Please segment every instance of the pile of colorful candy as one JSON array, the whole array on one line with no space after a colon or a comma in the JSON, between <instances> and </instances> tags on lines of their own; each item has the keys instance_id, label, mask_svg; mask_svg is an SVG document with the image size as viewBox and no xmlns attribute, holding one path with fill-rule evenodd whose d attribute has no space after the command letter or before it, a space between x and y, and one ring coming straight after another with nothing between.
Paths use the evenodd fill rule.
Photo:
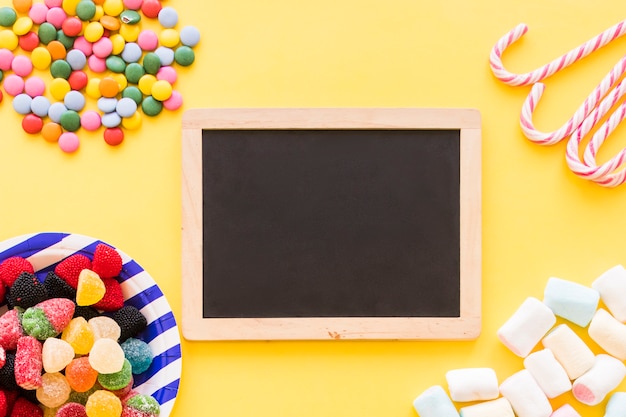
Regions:
<instances>
[{"instance_id":1,"label":"pile of colorful candy","mask_svg":"<svg viewBox=\"0 0 626 417\"><path fill-rule=\"evenodd\" d=\"M189 67L195 60L194 47L200 42L200 34L197 28L188 25L177 31L178 13L171 7L163 7L160 0L46 0L42 3L35 3L31 0L13 0L13 7L0 7L0 76L6 93L13 98L13 109L22 116L22 127L29 134L41 134L48 142L56 142L64 152L75 152L79 146L78 130L96 131L104 126L104 140L110 145L118 145L124 140L124 129L136 129L140 127L143 115L155 117L164 109L175 110L182 106L182 95L173 88L178 78L175 66ZM151 19L162 30L158 32L150 28ZM87 98L93 98L95 105L90 107Z\"/></svg>"},{"instance_id":2,"label":"pile of colorful candy","mask_svg":"<svg viewBox=\"0 0 626 417\"><path fill-rule=\"evenodd\" d=\"M44 416L71 417L150 417L159 415L160 405L153 397L133 391L133 376L146 372L152 363L153 356L149 345L137 337L147 326L147 319L133 306L125 305L120 285L116 278L122 270L122 258L116 250L104 244L97 244L92 260L84 255L76 253L62 260L41 282L35 274L33 266L27 259L16 256L5 259L0 265L0 301L5 300L10 308L0 318L0 417Z\"/></svg>"}]
</instances>

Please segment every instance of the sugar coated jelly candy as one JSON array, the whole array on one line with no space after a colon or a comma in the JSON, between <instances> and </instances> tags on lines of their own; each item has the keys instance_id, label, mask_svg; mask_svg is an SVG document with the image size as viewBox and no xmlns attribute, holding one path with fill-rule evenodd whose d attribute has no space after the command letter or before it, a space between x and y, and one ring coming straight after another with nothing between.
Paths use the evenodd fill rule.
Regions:
<instances>
[{"instance_id":1,"label":"sugar coated jelly candy","mask_svg":"<svg viewBox=\"0 0 626 417\"><path fill-rule=\"evenodd\" d=\"M67 327L63 330L61 338L70 344L74 350L75 353L81 355L89 353L94 343L94 335L92 330L86 319L83 317L76 317L71 320Z\"/></svg>"},{"instance_id":2,"label":"sugar coated jelly candy","mask_svg":"<svg viewBox=\"0 0 626 417\"><path fill-rule=\"evenodd\" d=\"M50 337L44 341L42 351L42 361L44 370L49 373L60 372L73 360L75 355L74 350L69 343L61 339Z\"/></svg>"},{"instance_id":3,"label":"sugar coated jelly candy","mask_svg":"<svg viewBox=\"0 0 626 417\"><path fill-rule=\"evenodd\" d=\"M107 338L116 341L119 339L121 332L119 325L111 318L107 316L100 316L89 319L88 323L89 323L94 333L94 340L97 340L101 338Z\"/></svg>"},{"instance_id":4,"label":"sugar coated jelly candy","mask_svg":"<svg viewBox=\"0 0 626 417\"><path fill-rule=\"evenodd\" d=\"M89 396L86 405L87 417L120 417L122 412L122 407L121 400L111 392L104 390L98 390Z\"/></svg>"},{"instance_id":5,"label":"sugar coated jelly candy","mask_svg":"<svg viewBox=\"0 0 626 417\"><path fill-rule=\"evenodd\" d=\"M153 354L149 345L145 342L139 339L133 338L129 338L120 345L126 357L130 362L133 374L141 374L149 368L153 360Z\"/></svg>"},{"instance_id":6,"label":"sugar coated jelly candy","mask_svg":"<svg viewBox=\"0 0 626 417\"><path fill-rule=\"evenodd\" d=\"M91 367L100 373L109 374L119 372L122 368L124 364L124 352L118 343L110 339L102 338L95 341L88 357Z\"/></svg>"},{"instance_id":7,"label":"sugar coated jelly candy","mask_svg":"<svg viewBox=\"0 0 626 417\"><path fill-rule=\"evenodd\" d=\"M21 319L24 332L41 340L44 340L49 337L55 337L63 331L70 321L74 313L75 306L71 300L64 298L53 298L41 302L36 305L25 310Z\"/></svg>"},{"instance_id":8,"label":"sugar coated jelly candy","mask_svg":"<svg viewBox=\"0 0 626 417\"><path fill-rule=\"evenodd\" d=\"M87 392L94 387L98 376L98 372L92 368L89 362L89 358L86 356L74 359L65 367L65 374L70 387L77 392Z\"/></svg>"},{"instance_id":9,"label":"sugar coated jelly candy","mask_svg":"<svg viewBox=\"0 0 626 417\"><path fill-rule=\"evenodd\" d=\"M123 414L121 415L130 417L139 415L144 416L158 416L160 413L160 406L158 402L151 396L143 394L137 394L125 400L124 408L129 410L134 410L138 411L143 414L130 414L132 413Z\"/></svg>"},{"instance_id":10,"label":"sugar coated jelly candy","mask_svg":"<svg viewBox=\"0 0 626 417\"><path fill-rule=\"evenodd\" d=\"M71 390L70 386L64 375L58 372L52 373L44 373L42 377L42 382L41 386L37 388L36 395L38 401L45 406L52 408L58 407L65 403L68 400Z\"/></svg>"},{"instance_id":11,"label":"sugar coated jelly candy","mask_svg":"<svg viewBox=\"0 0 626 417\"><path fill-rule=\"evenodd\" d=\"M18 340L14 367L15 378L17 385L26 390L32 390L38 388L42 383L42 379L41 375L43 367L42 360L42 345L40 341L31 336L23 336Z\"/></svg>"},{"instance_id":12,"label":"sugar coated jelly candy","mask_svg":"<svg viewBox=\"0 0 626 417\"><path fill-rule=\"evenodd\" d=\"M130 362L126 359L124 359L123 365L122 369L118 372L109 374L100 373L98 376L98 383L104 388L111 391L123 389L125 387L129 384L132 378L132 368Z\"/></svg>"},{"instance_id":13,"label":"sugar coated jelly candy","mask_svg":"<svg viewBox=\"0 0 626 417\"><path fill-rule=\"evenodd\" d=\"M80 273L78 281L76 300L77 305L82 306L93 305L102 299L105 294L106 290L105 286L100 277L96 272L88 269L84 269Z\"/></svg>"},{"instance_id":14,"label":"sugar coated jelly candy","mask_svg":"<svg viewBox=\"0 0 626 417\"><path fill-rule=\"evenodd\" d=\"M4 313L0 318L0 345L6 350L15 350L20 337L24 335L21 323L21 315L17 309L12 309Z\"/></svg>"},{"instance_id":15,"label":"sugar coated jelly candy","mask_svg":"<svg viewBox=\"0 0 626 417\"><path fill-rule=\"evenodd\" d=\"M79 403L73 402L68 402L60 407L56 412L55 417L87 417L86 409L84 405Z\"/></svg>"}]
</instances>

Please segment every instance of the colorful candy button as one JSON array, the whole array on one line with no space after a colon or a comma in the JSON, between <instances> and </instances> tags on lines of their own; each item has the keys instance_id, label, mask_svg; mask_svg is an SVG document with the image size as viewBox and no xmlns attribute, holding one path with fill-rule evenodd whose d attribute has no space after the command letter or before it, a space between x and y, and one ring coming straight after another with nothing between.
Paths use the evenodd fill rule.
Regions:
<instances>
[{"instance_id":1,"label":"colorful candy button","mask_svg":"<svg viewBox=\"0 0 626 417\"><path fill-rule=\"evenodd\" d=\"M64 104L68 110L72 110L78 112L82 111L86 104L86 100L83 94L74 90L67 93L64 99Z\"/></svg>"},{"instance_id":2,"label":"colorful candy button","mask_svg":"<svg viewBox=\"0 0 626 417\"><path fill-rule=\"evenodd\" d=\"M62 127L58 123L52 122L48 122L43 125L41 133L43 137L46 141L54 143L58 142L60 137L63 132Z\"/></svg>"},{"instance_id":3,"label":"colorful candy button","mask_svg":"<svg viewBox=\"0 0 626 417\"><path fill-rule=\"evenodd\" d=\"M99 21L103 27L107 30L111 31L115 31L119 30L121 24L120 20L116 17L105 14L99 19ZM104 9L103 12L104 14Z\"/></svg>"},{"instance_id":4,"label":"colorful candy button","mask_svg":"<svg viewBox=\"0 0 626 417\"><path fill-rule=\"evenodd\" d=\"M11 70L12 62L15 56L12 51L4 48L0 50L0 70L5 71Z\"/></svg>"},{"instance_id":5,"label":"colorful candy button","mask_svg":"<svg viewBox=\"0 0 626 417\"><path fill-rule=\"evenodd\" d=\"M163 106L168 110L173 111L178 109L182 107L183 101L182 95L177 91L174 90L170 98L163 102Z\"/></svg>"},{"instance_id":6,"label":"colorful candy button","mask_svg":"<svg viewBox=\"0 0 626 417\"><path fill-rule=\"evenodd\" d=\"M122 0L104 0L104 3L102 4L105 14L109 15L110 16L119 16L124 10L124 5Z\"/></svg>"},{"instance_id":7,"label":"colorful candy button","mask_svg":"<svg viewBox=\"0 0 626 417\"><path fill-rule=\"evenodd\" d=\"M55 78L59 78L68 79L72 71L72 68L68 62L62 59L58 59L53 61L51 65L50 70L51 75Z\"/></svg>"},{"instance_id":8,"label":"colorful candy button","mask_svg":"<svg viewBox=\"0 0 626 417\"><path fill-rule=\"evenodd\" d=\"M144 0L141 6L141 10L144 15L149 18L157 18L160 11L162 7L160 0Z\"/></svg>"},{"instance_id":9,"label":"colorful candy button","mask_svg":"<svg viewBox=\"0 0 626 417\"><path fill-rule=\"evenodd\" d=\"M74 44L74 49L77 49L83 52L87 58L88 57L91 56L93 52L93 46L91 42L87 41L84 37L85 36L80 36L75 39Z\"/></svg>"},{"instance_id":10,"label":"colorful candy button","mask_svg":"<svg viewBox=\"0 0 626 417\"><path fill-rule=\"evenodd\" d=\"M64 21L61 28L63 31L63 33L70 37L76 37L82 32L83 28L83 24L80 18L73 16L68 16Z\"/></svg>"},{"instance_id":11,"label":"colorful candy button","mask_svg":"<svg viewBox=\"0 0 626 417\"><path fill-rule=\"evenodd\" d=\"M114 98L102 97L97 101L97 106L99 110L103 113L110 113L115 111L117 104L117 99Z\"/></svg>"},{"instance_id":12,"label":"colorful candy button","mask_svg":"<svg viewBox=\"0 0 626 417\"><path fill-rule=\"evenodd\" d=\"M99 40L104 34L104 28L100 22L91 22L85 27L83 35L87 41L93 43Z\"/></svg>"},{"instance_id":13,"label":"colorful candy button","mask_svg":"<svg viewBox=\"0 0 626 417\"><path fill-rule=\"evenodd\" d=\"M4 88L7 94L15 97L16 96L24 91L25 82L22 77L14 74L9 74L11 75L6 76L3 83Z\"/></svg>"},{"instance_id":14,"label":"colorful candy button","mask_svg":"<svg viewBox=\"0 0 626 417\"><path fill-rule=\"evenodd\" d=\"M27 77L32 73L33 69L33 65L31 60L27 57L23 55L17 55L13 60L11 65L11 69L18 75L22 77Z\"/></svg>"},{"instance_id":15,"label":"colorful candy button","mask_svg":"<svg viewBox=\"0 0 626 417\"><path fill-rule=\"evenodd\" d=\"M33 26L33 22L31 18L27 16L22 16L17 19L13 26L13 31L15 35L20 36L24 35L31 30Z\"/></svg>"},{"instance_id":16,"label":"colorful candy button","mask_svg":"<svg viewBox=\"0 0 626 417\"><path fill-rule=\"evenodd\" d=\"M157 80L152 86L151 93L152 97L157 100L162 102L170 98L173 90L171 85L168 81L162 80Z\"/></svg>"},{"instance_id":17,"label":"colorful candy button","mask_svg":"<svg viewBox=\"0 0 626 417\"><path fill-rule=\"evenodd\" d=\"M56 102L51 104L50 109L49 107L48 115L51 120L56 123L60 123L61 117L64 113L68 110L62 102Z\"/></svg>"},{"instance_id":18,"label":"colorful candy button","mask_svg":"<svg viewBox=\"0 0 626 417\"><path fill-rule=\"evenodd\" d=\"M0 48L4 48L8 49L12 51L16 49L19 44L19 40L17 35L11 30L0 30Z\"/></svg>"},{"instance_id":19,"label":"colorful candy button","mask_svg":"<svg viewBox=\"0 0 626 417\"><path fill-rule=\"evenodd\" d=\"M31 112L40 117L44 117L48 116L50 106L51 106L50 100L44 96L37 96L32 99L31 105Z\"/></svg>"},{"instance_id":20,"label":"colorful candy button","mask_svg":"<svg viewBox=\"0 0 626 417\"><path fill-rule=\"evenodd\" d=\"M46 21L47 14L49 7L44 3L34 3L28 12L28 16L32 19L33 23L39 25Z\"/></svg>"},{"instance_id":21,"label":"colorful candy button","mask_svg":"<svg viewBox=\"0 0 626 417\"><path fill-rule=\"evenodd\" d=\"M52 23L48 22L44 22L39 26L38 31L38 35L39 39L42 44L46 45L50 42L57 39L57 29Z\"/></svg>"},{"instance_id":22,"label":"colorful candy button","mask_svg":"<svg viewBox=\"0 0 626 417\"><path fill-rule=\"evenodd\" d=\"M174 50L170 48L160 46L154 51L160 59L161 63L161 65L166 66L167 66L171 65L174 61Z\"/></svg>"},{"instance_id":23,"label":"colorful candy button","mask_svg":"<svg viewBox=\"0 0 626 417\"><path fill-rule=\"evenodd\" d=\"M87 58L84 53L80 50L76 49L72 49L67 53L66 60L70 66L72 70L77 71L75 70L80 70L84 69L87 63Z\"/></svg>"},{"instance_id":24,"label":"colorful candy button","mask_svg":"<svg viewBox=\"0 0 626 417\"><path fill-rule=\"evenodd\" d=\"M75 111L69 109L61 115L60 120L61 125L66 131L73 132L77 131L81 127L80 120L80 115Z\"/></svg>"},{"instance_id":25,"label":"colorful candy button","mask_svg":"<svg viewBox=\"0 0 626 417\"><path fill-rule=\"evenodd\" d=\"M46 17L46 22L52 24L57 30L61 28L63 23L67 17L67 13L60 7L53 7L48 10Z\"/></svg>"},{"instance_id":26,"label":"colorful candy button","mask_svg":"<svg viewBox=\"0 0 626 417\"><path fill-rule=\"evenodd\" d=\"M121 55L122 59L127 63L134 63L138 62L141 58L143 54L142 49L138 43L130 42L125 44L124 48Z\"/></svg>"},{"instance_id":27,"label":"colorful candy button","mask_svg":"<svg viewBox=\"0 0 626 417\"><path fill-rule=\"evenodd\" d=\"M130 130L134 130L138 129L141 125L142 124L142 120L141 113L137 112L134 113L134 114L129 117L123 118L122 121L122 127L123 127Z\"/></svg>"},{"instance_id":28,"label":"colorful candy button","mask_svg":"<svg viewBox=\"0 0 626 417\"><path fill-rule=\"evenodd\" d=\"M113 49L113 45L111 40L107 37L103 37L93 43L93 54L100 58L108 58L111 54Z\"/></svg>"},{"instance_id":29,"label":"colorful candy button","mask_svg":"<svg viewBox=\"0 0 626 417\"><path fill-rule=\"evenodd\" d=\"M33 51L37 47L39 46L40 41L37 33L31 31L26 34L18 38L18 46L23 50L29 52Z\"/></svg>"},{"instance_id":30,"label":"colorful candy button","mask_svg":"<svg viewBox=\"0 0 626 417\"><path fill-rule=\"evenodd\" d=\"M133 10L138 10L142 7L143 0L123 0L123 3L126 8L126 9Z\"/></svg>"},{"instance_id":31,"label":"colorful candy button","mask_svg":"<svg viewBox=\"0 0 626 417\"><path fill-rule=\"evenodd\" d=\"M180 40L180 36L178 32L174 29L164 29L159 36L159 40L161 45L166 47L173 48L179 44Z\"/></svg>"},{"instance_id":32,"label":"colorful candy button","mask_svg":"<svg viewBox=\"0 0 626 417\"><path fill-rule=\"evenodd\" d=\"M83 21L88 21L92 19L96 14L96 5L93 1L89 0L83 0L78 3L76 7L76 16Z\"/></svg>"},{"instance_id":33,"label":"colorful candy button","mask_svg":"<svg viewBox=\"0 0 626 417\"><path fill-rule=\"evenodd\" d=\"M52 58L49 52L45 47L40 46L36 48L31 52L31 59L34 67L39 70L44 70L48 69L52 62Z\"/></svg>"},{"instance_id":34,"label":"colorful candy button","mask_svg":"<svg viewBox=\"0 0 626 417\"><path fill-rule=\"evenodd\" d=\"M180 40L183 45L194 48L199 42L200 40L200 32L196 27L192 26L186 26L181 29L180 34Z\"/></svg>"},{"instance_id":35,"label":"colorful candy button","mask_svg":"<svg viewBox=\"0 0 626 417\"><path fill-rule=\"evenodd\" d=\"M26 94L20 93L13 98L12 104L13 108L18 114L25 115L31 113L32 98Z\"/></svg>"},{"instance_id":36,"label":"colorful candy button","mask_svg":"<svg viewBox=\"0 0 626 417\"><path fill-rule=\"evenodd\" d=\"M99 78L92 78L87 82L87 86L85 88L86 95L93 99L98 99L102 96L99 89L99 85L101 81Z\"/></svg>"},{"instance_id":37,"label":"colorful candy button","mask_svg":"<svg viewBox=\"0 0 626 417\"><path fill-rule=\"evenodd\" d=\"M165 28L173 28L177 25L178 21L178 13L174 8L170 7L163 7L158 14L158 20L161 25Z\"/></svg>"},{"instance_id":38,"label":"colorful candy button","mask_svg":"<svg viewBox=\"0 0 626 417\"><path fill-rule=\"evenodd\" d=\"M145 115L153 117L158 115L162 111L163 105L162 103L151 96L147 96L142 102L141 108Z\"/></svg>"},{"instance_id":39,"label":"colorful candy button","mask_svg":"<svg viewBox=\"0 0 626 417\"><path fill-rule=\"evenodd\" d=\"M89 131L95 131L99 129L101 125L101 118L100 114L96 111L92 110L87 110L82 114L81 119L81 126L85 129Z\"/></svg>"},{"instance_id":40,"label":"colorful candy button","mask_svg":"<svg viewBox=\"0 0 626 417\"><path fill-rule=\"evenodd\" d=\"M54 78L49 85L49 89L50 93L55 100L62 101L67 93L71 91L71 87L68 81L64 78Z\"/></svg>"},{"instance_id":41,"label":"colorful candy button","mask_svg":"<svg viewBox=\"0 0 626 417\"><path fill-rule=\"evenodd\" d=\"M41 78L37 76L33 76L25 80L25 85L24 89L25 93L32 97L41 96L45 93L45 81Z\"/></svg>"},{"instance_id":42,"label":"colorful candy button","mask_svg":"<svg viewBox=\"0 0 626 417\"><path fill-rule=\"evenodd\" d=\"M120 125L122 120L121 116L116 112L112 112L110 113L106 113L102 115L101 120L102 125L108 128L111 128L116 127Z\"/></svg>"},{"instance_id":43,"label":"colorful candy button","mask_svg":"<svg viewBox=\"0 0 626 417\"><path fill-rule=\"evenodd\" d=\"M15 22L16 22L17 18L17 14L15 10L13 8L9 7L1 7L0 10L0 26L7 27L12 27Z\"/></svg>"},{"instance_id":44,"label":"colorful candy button","mask_svg":"<svg viewBox=\"0 0 626 417\"><path fill-rule=\"evenodd\" d=\"M75 133L71 132L65 132L61 134L58 140L58 144L62 151L68 153L72 153L76 151L79 147L80 142L78 137Z\"/></svg>"},{"instance_id":45,"label":"colorful candy button","mask_svg":"<svg viewBox=\"0 0 626 417\"><path fill-rule=\"evenodd\" d=\"M153 31L148 29L140 32L138 38L137 43L143 51L155 51L159 44L159 36Z\"/></svg>"},{"instance_id":46,"label":"colorful candy button","mask_svg":"<svg viewBox=\"0 0 626 417\"><path fill-rule=\"evenodd\" d=\"M141 16L137 11L133 10L125 10L119 16L122 23L131 25L138 24L141 20Z\"/></svg>"},{"instance_id":47,"label":"colorful candy button","mask_svg":"<svg viewBox=\"0 0 626 417\"><path fill-rule=\"evenodd\" d=\"M182 66L190 66L195 60L195 54L192 48L183 45L177 48L175 52L175 62Z\"/></svg>"},{"instance_id":48,"label":"colorful candy button","mask_svg":"<svg viewBox=\"0 0 626 417\"><path fill-rule=\"evenodd\" d=\"M110 98L114 97L118 94L119 90L119 84L114 78L110 77L105 77L100 81L99 88L100 92L103 97Z\"/></svg>"},{"instance_id":49,"label":"colorful candy button","mask_svg":"<svg viewBox=\"0 0 626 417\"><path fill-rule=\"evenodd\" d=\"M132 86L125 88L122 92L122 97L125 98L130 98L135 101L137 105L141 104L141 103L143 99L143 94L137 87Z\"/></svg>"},{"instance_id":50,"label":"colorful candy button","mask_svg":"<svg viewBox=\"0 0 626 417\"><path fill-rule=\"evenodd\" d=\"M43 126L43 122L42 118L34 114L27 114L22 121L22 127L25 132L31 134L35 134L41 132Z\"/></svg>"},{"instance_id":51,"label":"colorful candy button","mask_svg":"<svg viewBox=\"0 0 626 417\"><path fill-rule=\"evenodd\" d=\"M136 102L132 98L124 97L117 102L115 111L122 117L127 118L132 116L137 110L138 106Z\"/></svg>"},{"instance_id":52,"label":"colorful candy button","mask_svg":"<svg viewBox=\"0 0 626 417\"><path fill-rule=\"evenodd\" d=\"M89 80L88 76L85 72L81 70L76 70L78 71L73 71L68 79L71 89L76 91L84 89L87 85Z\"/></svg>"},{"instance_id":53,"label":"colorful candy button","mask_svg":"<svg viewBox=\"0 0 626 417\"><path fill-rule=\"evenodd\" d=\"M112 146L116 146L123 142L124 138L124 133L121 128L116 127L112 127L114 128L109 128L105 129L103 136L106 143Z\"/></svg>"}]
</instances>

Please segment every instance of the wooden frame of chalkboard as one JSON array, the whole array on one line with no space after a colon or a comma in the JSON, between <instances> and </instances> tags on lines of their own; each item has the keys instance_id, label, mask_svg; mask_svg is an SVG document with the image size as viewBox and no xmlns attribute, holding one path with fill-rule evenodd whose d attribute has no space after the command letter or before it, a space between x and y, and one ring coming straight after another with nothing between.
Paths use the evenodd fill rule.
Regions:
<instances>
[{"instance_id":1,"label":"wooden frame of chalkboard","mask_svg":"<svg viewBox=\"0 0 626 417\"><path fill-rule=\"evenodd\" d=\"M337 339L464 340L477 338L481 329L481 118L477 109L419 109L419 108L195 109L185 112L182 125L182 334L187 340L337 340ZM318 212L343 213L340 221L331 221L329 226L319 224ZM325 279L331 281L330 294L318 291ZM348 271L341 263L337 270L325 268L348 258ZM344 274L357 280L338 285ZM389 171L392 179L377 180L377 176ZM353 309L347 299L362 303ZM330 197L316 195L334 189ZM403 211L396 212L395 207L407 204ZM379 242L379 247L369 248L368 243ZM321 186L310 178L320 176ZM305 214L291 215L304 207ZM386 289L395 289L386 300ZM321 259L309 259L320 251ZM392 208L391 215L379 212ZM358 178L343 184L344 178ZM334 229L335 232L318 232L318 230ZM348 247L334 252L336 246Z\"/></svg>"}]
</instances>

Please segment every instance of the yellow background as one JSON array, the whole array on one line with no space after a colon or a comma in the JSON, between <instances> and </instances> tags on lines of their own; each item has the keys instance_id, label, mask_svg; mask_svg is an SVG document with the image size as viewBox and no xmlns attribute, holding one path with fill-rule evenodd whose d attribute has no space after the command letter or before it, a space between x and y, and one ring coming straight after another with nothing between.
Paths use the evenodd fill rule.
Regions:
<instances>
[{"instance_id":1,"label":"yellow background","mask_svg":"<svg viewBox=\"0 0 626 417\"><path fill-rule=\"evenodd\" d=\"M181 71L176 87L185 99L184 109L145 119L139 131L129 132L123 145L113 148L104 144L100 134L79 133L83 141L77 154L67 155L37 135L26 135L7 95L0 105L0 239L37 231L65 231L94 236L121 248L149 271L165 293L179 321L181 309L181 121L185 109L204 107L465 107L480 109L483 123L483 333L476 341L468 342L187 342L183 340L183 374L173 416L355 416L415 416L411 401L431 384L445 385L445 371L459 367L493 367L501 381L521 368L523 363L496 340L496 331L527 296L542 297L547 278L556 276L589 285L603 271L625 261L626 185L608 190L575 177L564 162L565 142L544 148L527 141L519 130L518 117L522 102L530 87L507 87L494 79L488 67L489 51L498 38L521 21L529 24L530 32L504 55L506 67L517 72L532 70L585 41L626 17L626 7L619 1L557 0L458 0L436 1L408 0L262 0L170 0L164 3L179 11L180 24L200 27L203 41L196 47L197 63ZM541 130L555 130L565 121L626 50L626 39L621 39L546 81L548 87L534 119ZM626 128L620 128L602 149L600 159L605 160L626 145ZM583 407L567 394L553 401L554 407L569 401L584 416L601 416L605 407Z\"/></svg>"}]
</instances>

